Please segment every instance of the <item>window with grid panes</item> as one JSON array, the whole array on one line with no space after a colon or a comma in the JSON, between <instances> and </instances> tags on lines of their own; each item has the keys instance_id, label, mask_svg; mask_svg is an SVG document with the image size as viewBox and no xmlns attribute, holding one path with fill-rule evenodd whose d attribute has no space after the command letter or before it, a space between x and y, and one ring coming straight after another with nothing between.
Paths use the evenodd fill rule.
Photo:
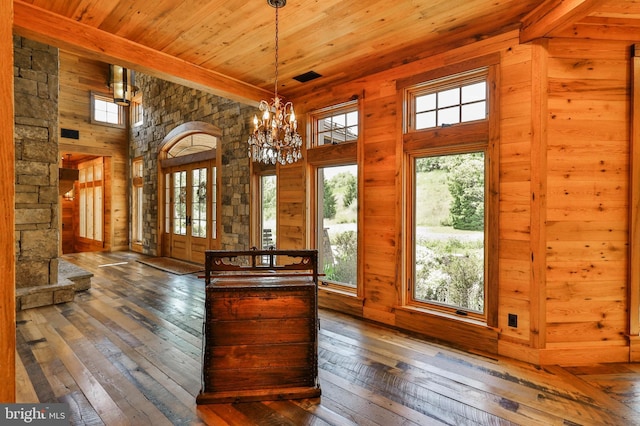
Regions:
<instances>
[{"instance_id":1,"label":"window with grid panes","mask_svg":"<svg viewBox=\"0 0 640 426\"><path fill-rule=\"evenodd\" d=\"M489 258L487 248L495 238L495 229L488 228L488 220L494 212L491 207L494 199L488 196L491 183L490 114L489 86L492 67L483 67L452 75L447 75L404 87L404 116L406 219L406 305L481 320L487 319L487 292L491 290L488 273L490 263L496 260Z\"/></svg>"}]
</instances>

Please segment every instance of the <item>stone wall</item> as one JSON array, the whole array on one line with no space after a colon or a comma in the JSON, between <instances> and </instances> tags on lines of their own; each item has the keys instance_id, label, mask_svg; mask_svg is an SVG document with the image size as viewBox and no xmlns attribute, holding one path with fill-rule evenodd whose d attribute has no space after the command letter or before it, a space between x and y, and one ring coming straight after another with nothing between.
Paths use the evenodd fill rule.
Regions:
<instances>
[{"instance_id":1,"label":"stone wall","mask_svg":"<svg viewBox=\"0 0 640 426\"><path fill-rule=\"evenodd\" d=\"M15 158L16 185L15 189L16 275L16 288L24 288L56 284L58 279L58 160L58 49L19 37L14 36L15 131Z\"/></svg>"},{"instance_id":2,"label":"stone wall","mask_svg":"<svg viewBox=\"0 0 640 426\"><path fill-rule=\"evenodd\" d=\"M219 151L222 155L221 184L222 204L221 208L222 220L221 250L247 250L250 244L249 225L250 221L249 200L250 167L246 144L251 130L252 118L256 111L255 107L245 105L200 91L141 74L136 74L136 83L142 91L144 114L143 125L131 129L131 158L143 156L144 170L144 200L143 253L159 256L158 213L158 159L159 146L167 134L180 125L194 121L208 122L222 130L222 136Z\"/></svg>"}]
</instances>

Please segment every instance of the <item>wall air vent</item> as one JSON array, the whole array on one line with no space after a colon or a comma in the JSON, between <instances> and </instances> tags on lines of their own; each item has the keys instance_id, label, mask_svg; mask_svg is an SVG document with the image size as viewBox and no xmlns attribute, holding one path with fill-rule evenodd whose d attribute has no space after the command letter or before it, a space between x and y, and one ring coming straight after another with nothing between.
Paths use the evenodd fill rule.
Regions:
<instances>
[{"instance_id":1,"label":"wall air vent","mask_svg":"<svg viewBox=\"0 0 640 426\"><path fill-rule=\"evenodd\" d=\"M75 139L79 139L79 131L70 129L62 128L61 131L61 137L66 138Z\"/></svg>"},{"instance_id":2,"label":"wall air vent","mask_svg":"<svg viewBox=\"0 0 640 426\"><path fill-rule=\"evenodd\" d=\"M318 78L323 76L314 71L310 71L294 77L293 76L294 80L296 80L302 83L304 83Z\"/></svg>"}]
</instances>

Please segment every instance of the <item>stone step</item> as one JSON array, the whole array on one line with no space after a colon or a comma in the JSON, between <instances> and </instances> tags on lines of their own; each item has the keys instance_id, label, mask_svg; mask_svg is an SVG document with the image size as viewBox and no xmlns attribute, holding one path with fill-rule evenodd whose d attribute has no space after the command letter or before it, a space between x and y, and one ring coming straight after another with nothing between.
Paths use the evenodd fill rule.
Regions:
<instances>
[{"instance_id":1,"label":"stone step","mask_svg":"<svg viewBox=\"0 0 640 426\"><path fill-rule=\"evenodd\" d=\"M73 301L75 293L75 284L70 280L64 279L53 285L42 285L16 289L16 310L23 310L43 306Z\"/></svg>"},{"instance_id":2,"label":"stone step","mask_svg":"<svg viewBox=\"0 0 640 426\"><path fill-rule=\"evenodd\" d=\"M70 302L74 300L75 292L79 291L88 290L91 286L91 280L93 274L59 257L58 262L58 283L50 285L39 285L16 289L16 310L21 310L61 303Z\"/></svg>"},{"instance_id":3,"label":"stone step","mask_svg":"<svg viewBox=\"0 0 640 426\"><path fill-rule=\"evenodd\" d=\"M75 291L81 291L89 289L91 286L91 279L93 274L59 257L58 262L58 280L61 281L66 278L75 284Z\"/></svg>"}]
</instances>

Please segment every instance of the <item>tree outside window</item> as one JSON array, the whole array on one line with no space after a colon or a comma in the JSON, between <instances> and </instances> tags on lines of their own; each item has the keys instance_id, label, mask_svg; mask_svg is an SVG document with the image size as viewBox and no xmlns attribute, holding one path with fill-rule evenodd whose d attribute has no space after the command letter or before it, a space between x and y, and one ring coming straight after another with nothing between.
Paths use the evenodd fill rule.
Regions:
<instances>
[{"instance_id":1,"label":"tree outside window","mask_svg":"<svg viewBox=\"0 0 640 426\"><path fill-rule=\"evenodd\" d=\"M414 158L415 199L414 206L414 279L413 296L416 300L435 303L482 313L484 309L484 273L485 161L483 152L468 153Z\"/></svg>"},{"instance_id":2,"label":"tree outside window","mask_svg":"<svg viewBox=\"0 0 640 426\"><path fill-rule=\"evenodd\" d=\"M318 168L318 229L319 263L324 274L323 281L329 282L353 288L357 287L357 234L358 220L357 197L357 165L322 167Z\"/></svg>"}]
</instances>

